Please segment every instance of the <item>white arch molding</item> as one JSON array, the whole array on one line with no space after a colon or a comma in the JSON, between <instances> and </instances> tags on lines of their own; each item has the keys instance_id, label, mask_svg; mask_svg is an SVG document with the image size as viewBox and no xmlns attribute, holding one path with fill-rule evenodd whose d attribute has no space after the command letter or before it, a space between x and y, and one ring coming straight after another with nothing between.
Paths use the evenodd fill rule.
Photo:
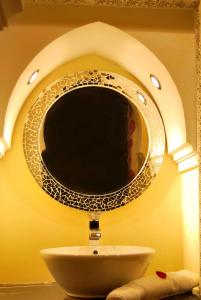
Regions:
<instances>
[{"instance_id":1,"label":"white arch molding","mask_svg":"<svg viewBox=\"0 0 201 300\"><path fill-rule=\"evenodd\" d=\"M95 22L80 27L66 33L49 44L33 58L19 78L10 97L5 117L3 136L0 140L0 154L2 157L11 146L12 136L15 123L20 110L27 97L38 83L42 79L59 66L75 58L92 53L102 56L113 61L129 72L139 80L149 90L156 102L162 116L166 132L168 152L172 155L175 161L179 162L179 171L186 169L186 158L191 161L191 167L197 164L197 158L191 145L186 142L186 132L183 108L181 99L175 84L166 68L154 54L140 42L126 33L110 25L100 22ZM162 85L162 90L155 89L150 80L150 74L154 74L159 78ZM39 75L36 81L27 86L27 80L35 69L40 69Z\"/></svg>"}]
</instances>

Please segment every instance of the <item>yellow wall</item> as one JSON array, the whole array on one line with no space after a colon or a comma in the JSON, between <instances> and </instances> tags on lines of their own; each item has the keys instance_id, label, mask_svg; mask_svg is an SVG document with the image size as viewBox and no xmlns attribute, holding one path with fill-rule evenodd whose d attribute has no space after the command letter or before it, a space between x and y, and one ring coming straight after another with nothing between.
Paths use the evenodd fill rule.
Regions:
<instances>
[{"instance_id":1,"label":"yellow wall","mask_svg":"<svg viewBox=\"0 0 201 300\"><path fill-rule=\"evenodd\" d=\"M49 274L39 254L40 249L51 247L70 245L88 245L88 213L64 206L51 198L37 185L29 171L24 157L22 143L23 128L27 112L40 90L52 81L66 73L70 73L82 69L97 68L120 73L132 80L131 75L124 71L118 66L95 55L88 55L87 57L81 58L62 66L39 84L30 96L24 106L17 121L14 133L13 143L10 151L0 162L0 186L1 194L0 209L1 213L0 224L1 231L0 238L0 283L17 282L44 282L53 280ZM149 273L159 270L174 271L183 267L181 191L181 178L177 171L177 166L168 155L165 156L164 162L158 175L149 188L138 199L119 209L103 213L101 220L102 237L101 244L118 244L145 245L155 248L157 252L149 269Z\"/></svg>"},{"instance_id":2,"label":"yellow wall","mask_svg":"<svg viewBox=\"0 0 201 300\"><path fill-rule=\"evenodd\" d=\"M200 255L199 250L199 208L199 170L200 169L196 168L181 174L182 194L182 209L183 231L183 238L184 260L184 264L185 268L199 273L199 264L200 266L199 259Z\"/></svg>"}]
</instances>

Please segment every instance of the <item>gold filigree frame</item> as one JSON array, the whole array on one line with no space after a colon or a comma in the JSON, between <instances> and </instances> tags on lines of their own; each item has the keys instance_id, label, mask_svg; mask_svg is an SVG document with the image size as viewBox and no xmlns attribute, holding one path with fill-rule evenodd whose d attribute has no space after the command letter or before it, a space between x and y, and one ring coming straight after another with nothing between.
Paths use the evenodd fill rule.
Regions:
<instances>
[{"instance_id":1,"label":"gold filigree frame","mask_svg":"<svg viewBox=\"0 0 201 300\"><path fill-rule=\"evenodd\" d=\"M196 55L196 78L197 82L196 87L196 91L195 96L196 94L197 112L197 149L199 157L199 229L200 249L200 265L199 263L200 271L200 275L201 273L201 175L200 177L201 171L201 165L200 161L201 155L201 4L199 0L197 6L195 9L195 35ZM199 290L198 294L201 296L201 277L200 279Z\"/></svg>"},{"instance_id":2,"label":"gold filigree frame","mask_svg":"<svg viewBox=\"0 0 201 300\"><path fill-rule=\"evenodd\" d=\"M159 113L152 99L138 86L124 77L117 74L95 70L93 71L81 71L77 73L65 76L48 86L38 97L28 113L24 129L24 133L23 140L25 156L30 170L38 184L54 199L62 203L71 207L87 211L105 211L117 208L126 204L132 200L140 196L143 192L150 184L152 180L156 175L162 162L165 149L165 136L163 124ZM148 130L149 142L149 148L148 153L142 168L135 178L126 186L114 192L96 195L82 194L71 190L59 183L50 173L47 169L42 159L40 151L40 143L39 139L41 126L49 108L65 94L73 90L91 86L97 86L111 89L123 95L137 107L145 121ZM140 101L137 95L138 92L143 93L146 99L146 104Z\"/></svg>"}]
</instances>

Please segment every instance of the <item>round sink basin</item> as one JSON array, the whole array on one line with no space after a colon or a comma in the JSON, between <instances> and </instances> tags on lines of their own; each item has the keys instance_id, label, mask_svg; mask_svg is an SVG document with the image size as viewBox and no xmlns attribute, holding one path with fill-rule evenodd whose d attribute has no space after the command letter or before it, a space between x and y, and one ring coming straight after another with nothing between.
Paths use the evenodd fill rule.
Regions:
<instances>
[{"instance_id":1,"label":"round sink basin","mask_svg":"<svg viewBox=\"0 0 201 300\"><path fill-rule=\"evenodd\" d=\"M55 279L65 290L69 296L87 298L99 298L104 297L112 290L130 281L143 276L155 251L154 249L146 247L130 246L102 246L74 246L57 248L45 249L41 251L41 253L52 275Z\"/></svg>"}]
</instances>

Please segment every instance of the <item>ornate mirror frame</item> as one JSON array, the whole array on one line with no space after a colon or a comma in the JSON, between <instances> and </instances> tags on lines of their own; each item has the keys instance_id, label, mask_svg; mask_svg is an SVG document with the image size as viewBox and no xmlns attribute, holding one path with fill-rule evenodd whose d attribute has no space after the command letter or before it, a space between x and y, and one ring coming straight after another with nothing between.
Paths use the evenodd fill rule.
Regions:
<instances>
[{"instance_id":1,"label":"ornate mirror frame","mask_svg":"<svg viewBox=\"0 0 201 300\"><path fill-rule=\"evenodd\" d=\"M104 211L113 209L124 205L141 195L144 190L149 186L152 180L156 175L162 162L165 149L165 136L163 124L159 113L153 101L141 88L131 81L120 75L108 72L93 70L95 71L82 71L69 75L67 75L53 83L40 93L35 102L29 111L24 129L24 152L30 170L35 179L38 183L51 197L65 205L75 208L87 211ZM93 86L107 88L115 91L125 96L129 101L135 105L140 112L146 124L148 131L149 145L148 150L148 154L142 167L138 174L130 183L116 191L110 193L93 195L79 193L64 186L52 176L43 162L40 151L40 130L46 114L52 105L57 101L65 94L74 90ZM144 96L144 101L140 100L139 94Z\"/></svg>"}]
</instances>

